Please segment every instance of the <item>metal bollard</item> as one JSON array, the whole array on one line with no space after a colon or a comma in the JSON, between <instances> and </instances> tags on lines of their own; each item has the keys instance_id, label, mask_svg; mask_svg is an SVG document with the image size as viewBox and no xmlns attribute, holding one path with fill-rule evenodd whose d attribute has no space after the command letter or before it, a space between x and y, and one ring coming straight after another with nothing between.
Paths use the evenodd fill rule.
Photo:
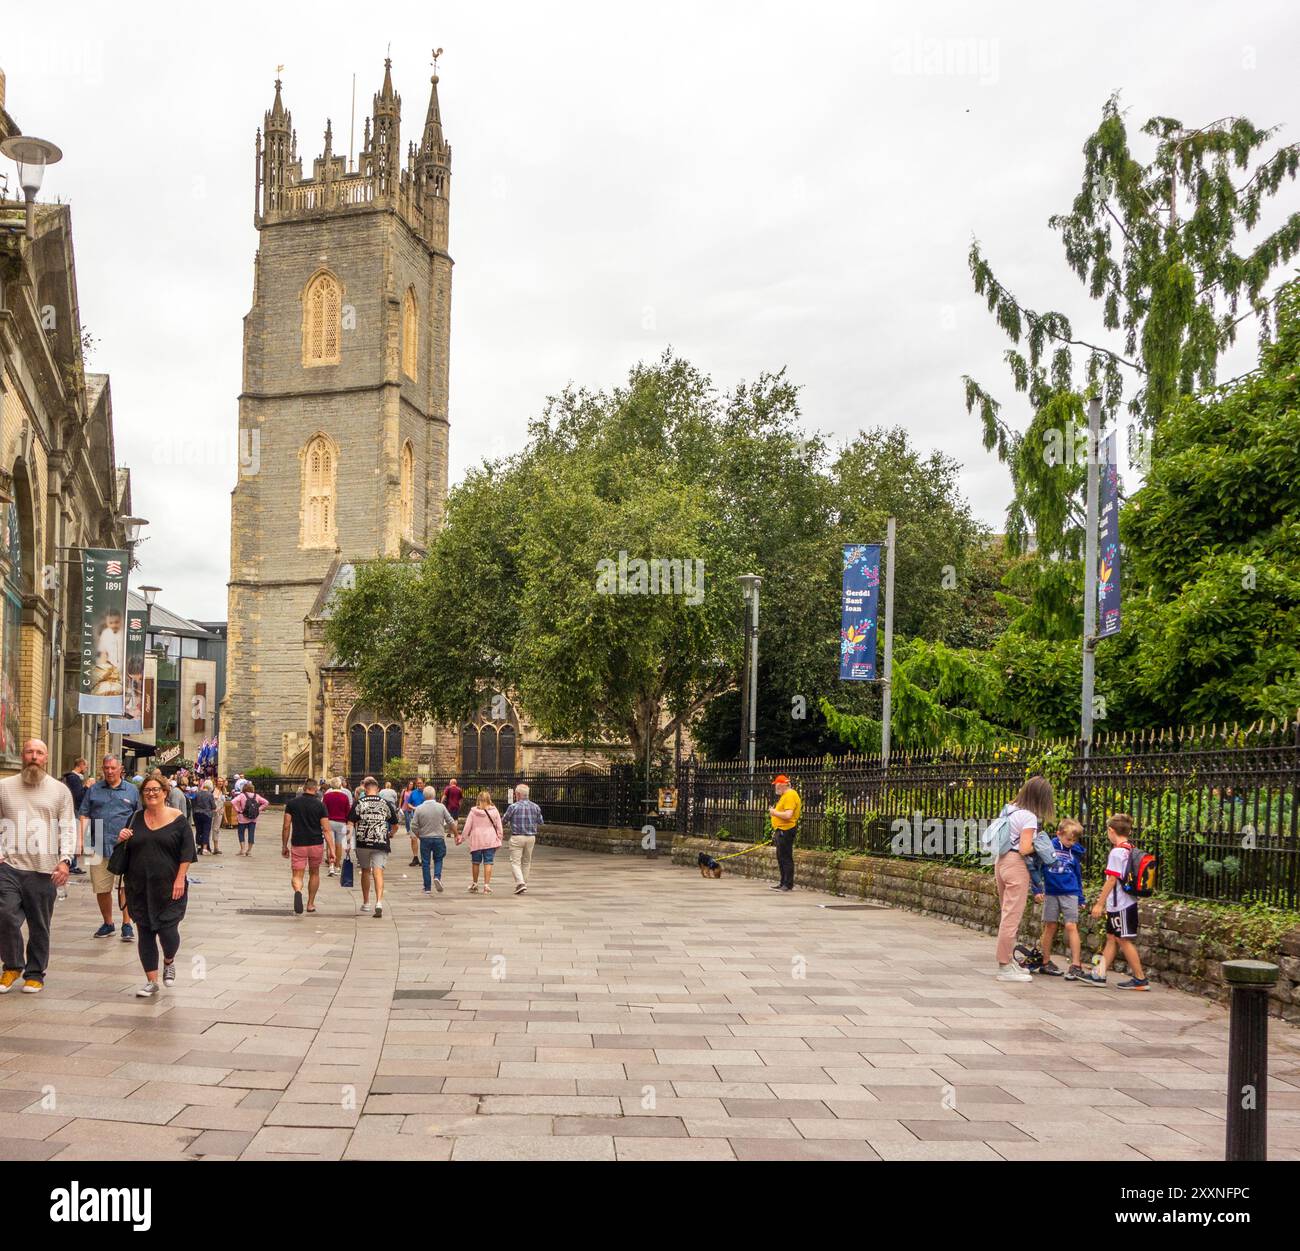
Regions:
<instances>
[{"instance_id":1,"label":"metal bollard","mask_svg":"<svg viewBox=\"0 0 1300 1251\"><path fill-rule=\"evenodd\" d=\"M1262 1161L1267 1159L1268 1003L1270 990L1278 981L1279 967L1262 961L1242 960L1221 963L1223 976L1231 991L1225 1160L1229 1162Z\"/></svg>"}]
</instances>

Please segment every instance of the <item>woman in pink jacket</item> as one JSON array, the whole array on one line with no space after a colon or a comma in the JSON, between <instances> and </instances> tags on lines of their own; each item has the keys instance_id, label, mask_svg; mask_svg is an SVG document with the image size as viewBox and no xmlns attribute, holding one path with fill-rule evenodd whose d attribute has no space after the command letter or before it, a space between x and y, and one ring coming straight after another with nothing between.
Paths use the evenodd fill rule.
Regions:
<instances>
[{"instance_id":1,"label":"woman in pink jacket","mask_svg":"<svg viewBox=\"0 0 1300 1251\"><path fill-rule=\"evenodd\" d=\"M496 849L502 845L503 839L501 818L498 809L494 806L490 792L484 789L479 795L476 804L467 817L462 830L456 837L457 845L468 837L470 844L473 879L468 893L478 893L479 865L483 866L484 881L483 894L492 894L490 883Z\"/></svg>"}]
</instances>

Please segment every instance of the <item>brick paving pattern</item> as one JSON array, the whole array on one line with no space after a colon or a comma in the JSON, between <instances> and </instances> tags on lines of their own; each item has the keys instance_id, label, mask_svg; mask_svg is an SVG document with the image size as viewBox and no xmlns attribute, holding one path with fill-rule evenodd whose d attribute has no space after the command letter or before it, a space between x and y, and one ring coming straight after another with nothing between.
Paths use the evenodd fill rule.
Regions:
<instances>
[{"instance_id":1,"label":"brick paving pattern","mask_svg":"<svg viewBox=\"0 0 1300 1251\"><path fill-rule=\"evenodd\" d=\"M73 879L70 901L56 906L54 953L45 993L0 999L0 1159L184 1158L241 1159L1222 1159L1224 1136L1227 1014L1218 1004L1158 986L1144 996L1050 981L1008 986L993 981L992 939L940 921L892 910L830 910L837 901L810 891L781 896L745 879L706 880L668 863L539 848L530 894L518 899L503 863L493 897L468 895L468 852L452 849L443 896L422 897L418 871L394 854L385 917L359 916L360 893L325 880L318 916L293 917L287 867L266 820L265 842L250 861L227 854L196 865L176 987L152 1002L133 997L143 979L133 946L89 937L99 921L86 878ZM1271 1022L1270 1154L1300 1160L1300 1030Z\"/></svg>"}]
</instances>

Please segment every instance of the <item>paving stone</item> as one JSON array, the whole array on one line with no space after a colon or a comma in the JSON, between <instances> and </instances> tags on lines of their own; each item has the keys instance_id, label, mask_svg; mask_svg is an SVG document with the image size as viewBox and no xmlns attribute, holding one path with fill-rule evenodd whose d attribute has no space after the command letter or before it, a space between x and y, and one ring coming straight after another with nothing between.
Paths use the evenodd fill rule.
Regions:
<instances>
[{"instance_id":1,"label":"paving stone","mask_svg":"<svg viewBox=\"0 0 1300 1251\"><path fill-rule=\"evenodd\" d=\"M25 1160L38 1161L48 1160L65 1148L67 1144L63 1141L56 1138L41 1140L7 1137L1 1137L0 1142L0 1159L7 1161L21 1161Z\"/></svg>"},{"instance_id":2,"label":"paving stone","mask_svg":"<svg viewBox=\"0 0 1300 1251\"><path fill-rule=\"evenodd\" d=\"M781 1118L806 1117L830 1117L835 1115L825 1103L816 1100L750 1099L736 1099L724 1098L722 1102L729 1117L776 1117Z\"/></svg>"},{"instance_id":3,"label":"paving stone","mask_svg":"<svg viewBox=\"0 0 1300 1251\"><path fill-rule=\"evenodd\" d=\"M523 1136L500 1139L495 1137L463 1136L455 1139L451 1157L453 1161L561 1160L580 1161L614 1160L616 1156L612 1136L561 1135L557 1136ZM648 1141L658 1144L670 1141L656 1138Z\"/></svg>"},{"instance_id":4,"label":"paving stone","mask_svg":"<svg viewBox=\"0 0 1300 1251\"><path fill-rule=\"evenodd\" d=\"M504 891L491 900L419 900L417 876L398 874L388 885L394 919L378 925L338 899L288 946L281 858L256 857L229 876L218 874L187 922L187 943L208 961L204 982L184 981L160 1002L136 1002L134 954L87 943L96 915L91 899L74 894L51 961L62 975L38 1003L7 999L0 1007L0 1158L474 1159L1221 1159L1226 1081L1226 1014L1222 1006L1165 988L1132 1001L1035 985L1026 995L991 981L988 937L908 912L826 914L810 892L781 900L743 878L716 883L704 908L669 861L618 860L544 847L547 889L520 902ZM1270 1157L1300 1159L1300 1030L1272 1021ZM507 981L493 978L492 955L508 953ZM807 958L807 979L791 978L792 952ZM47 1085L55 1089L55 1109L32 1110ZM260 919L234 909L275 905L277 915ZM441 998L395 997L395 991L445 991Z\"/></svg>"},{"instance_id":5,"label":"paving stone","mask_svg":"<svg viewBox=\"0 0 1300 1251\"><path fill-rule=\"evenodd\" d=\"M226 1158L236 1158L243 1152L254 1137L254 1132L212 1129L201 1134L190 1143L186 1153L193 1156L216 1156Z\"/></svg>"},{"instance_id":6,"label":"paving stone","mask_svg":"<svg viewBox=\"0 0 1300 1251\"><path fill-rule=\"evenodd\" d=\"M877 1161L882 1157L865 1141L857 1142L842 1139L817 1141L765 1138L761 1139L733 1139L729 1140L737 1159L744 1161L800 1161L804 1160Z\"/></svg>"},{"instance_id":7,"label":"paving stone","mask_svg":"<svg viewBox=\"0 0 1300 1251\"><path fill-rule=\"evenodd\" d=\"M341 1159L351 1137L351 1130L344 1128L314 1128L279 1126L264 1126L255 1135L241 1154L241 1159Z\"/></svg>"},{"instance_id":8,"label":"paving stone","mask_svg":"<svg viewBox=\"0 0 1300 1251\"><path fill-rule=\"evenodd\" d=\"M682 1139L659 1137L615 1137L614 1142L617 1160L626 1161L699 1161L732 1160L736 1158L731 1142L725 1138L692 1138Z\"/></svg>"}]
</instances>

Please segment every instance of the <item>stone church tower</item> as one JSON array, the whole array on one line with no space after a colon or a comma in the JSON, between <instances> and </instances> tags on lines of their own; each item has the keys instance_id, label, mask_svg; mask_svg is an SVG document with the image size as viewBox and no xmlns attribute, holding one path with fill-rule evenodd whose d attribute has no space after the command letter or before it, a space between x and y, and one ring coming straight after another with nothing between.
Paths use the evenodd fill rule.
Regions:
<instances>
[{"instance_id":1,"label":"stone church tower","mask_svg":"<svg viewBox=\"0 0 1300 1251\"><path fill-rule=\"evenodd\" d=\"M243 388L239 401L240 477L233 494L227 692L222 718L221 763L227 771L265 765L287 775L344 771L350 700L339 670L330 670L321 635L332 589L351 576L353 563L379 557L420 557L441 524L447 490L449 332L452 262L448 249L451 149L443 136L436 73L422 131L401 160L401 108L387 60L356 167L334 149L332 127L326 125L322 152L305 175L279 80L256 145L255 224L260 236L251 309L245 318ZM362 726L362 738L378 731L413 758L431 744L432 727Z\"/></svg>"}]
</instances>

